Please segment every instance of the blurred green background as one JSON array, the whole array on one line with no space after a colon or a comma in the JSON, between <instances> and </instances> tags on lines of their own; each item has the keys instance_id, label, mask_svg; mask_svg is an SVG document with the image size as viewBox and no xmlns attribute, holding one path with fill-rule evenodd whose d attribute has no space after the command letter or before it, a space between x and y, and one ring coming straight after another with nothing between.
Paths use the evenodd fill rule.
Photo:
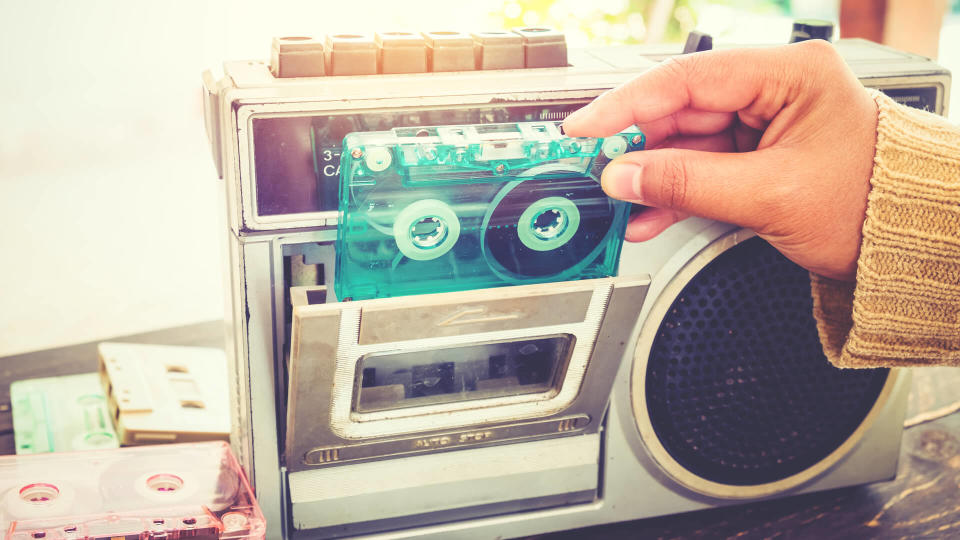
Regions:
<instances>
[{"instance_id":1,"label":"blurred green background","mask_svg":"<svg viewBox=\"0 0 960 540\"><path fill-rule=\"evenodd\" d=\"M594 2L574 0L534 0L521 2L508 0L497 14L502 17L505 27L543 25L562 28L571 41L594 45L629 43L681 42L688 32L698 26L699 20L718 10L723 11L727 8L759 15L791 16L791 0L598 0ZM811 16L810 4L824 17L836 18L835 2L804 2L803 16Z\"/></svg>"},{"instance_id":2,"label":"blurred green background","mask_svg":"<svg viewBox=\"0 0 960 540\"><path fill-rule=\"evenodd\" d=\"M745 14L748 20L811 17L837 21L838 15L838 0L600 0L593 1L573 0L541 0L523 1L513 0L504 2L501 8L490 15L501 18L505 27L544 25L563 29L574 44L598 45L629 43L681 42L690 30L707 26L723 37L725 27L734 28L736 24L722 24L733 17L741 24ZM951 0L950 12L960 14L960 0Z\"/></svg>"}]
</instances>

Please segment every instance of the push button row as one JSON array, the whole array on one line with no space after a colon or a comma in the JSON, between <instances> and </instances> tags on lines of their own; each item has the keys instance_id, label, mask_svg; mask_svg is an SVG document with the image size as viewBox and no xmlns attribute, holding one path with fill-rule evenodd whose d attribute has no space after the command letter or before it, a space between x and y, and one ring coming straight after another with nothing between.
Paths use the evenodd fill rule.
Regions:
<instances>
[{"instance_id":1,"label":"push button row","mask_svg":"<svg viewBox=\"0 0 960 540\"><path fill-rule=\"evenodd\" d=\"M466 33L449 31L423 32L378 32L374 34L346 34L328 35L322 40L311 37L289 37L273 38L270 67L274 76L280 78L349 75L390 74L555 67L567 66L567 50L564 34L548 28L524 28L516 30Z\"/></svg>"}]
</instances>

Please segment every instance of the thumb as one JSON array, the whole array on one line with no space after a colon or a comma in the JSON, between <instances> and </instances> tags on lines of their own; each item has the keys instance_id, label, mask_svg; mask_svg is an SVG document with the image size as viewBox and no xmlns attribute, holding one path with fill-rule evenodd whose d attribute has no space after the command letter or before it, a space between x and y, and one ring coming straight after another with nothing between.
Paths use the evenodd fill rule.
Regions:
<instances>
[{"instance_id":1,"label":"thumb","mask_svg":"<svg viewBox=\"0 0 960 540\"><path fill-rule=\"evenodd\" d=\"M786 162L775 148L743 153L724 153L668 148L629 153L609 163L602 172L601 182L604 190L611 197L658 208L667 208L707 218L754 228L762 225L777 194L771 190L781 183L768 180L775 174L780 179L784 176Z\"/></svg>"}]
</instances>

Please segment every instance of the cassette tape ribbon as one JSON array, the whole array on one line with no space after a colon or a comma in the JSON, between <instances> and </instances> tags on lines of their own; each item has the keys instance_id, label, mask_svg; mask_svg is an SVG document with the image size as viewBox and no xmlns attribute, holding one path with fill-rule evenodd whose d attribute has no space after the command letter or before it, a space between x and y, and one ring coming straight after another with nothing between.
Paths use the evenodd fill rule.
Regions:
<instances>
[{"instance_id":1,"label":"cassette tape ribbon","mask_svg":"<svg viewBox=\"0 0 960 540\"><path fill-rule=\"evenodd\" d=\"M556 281L607 277L616 275L630 204L607 197L598 182L603 167L614 157L644 148L645 136L636 130L605 138L576 138L563 135L559 122L524 122L517 123L393 129L389 131L352 133L345 136L342 155L335 291L339 299L362 299Z\"/></svg>"}]
</instances>

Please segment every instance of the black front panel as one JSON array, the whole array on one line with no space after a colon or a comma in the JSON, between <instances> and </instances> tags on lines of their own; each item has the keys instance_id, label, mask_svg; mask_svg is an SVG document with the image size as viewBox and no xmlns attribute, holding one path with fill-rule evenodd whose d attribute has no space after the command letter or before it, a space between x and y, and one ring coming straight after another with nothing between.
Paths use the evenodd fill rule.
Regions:
<instances>
[{"instance_id":1,"label":"black front panel","mask_svg":"<svg viewBox=\"0 0 960 540\"><path fill-rule=\"evenodd\" d=\"M900 104L930 112L937 112L937 99L938 89L932 85L928 87L904 88L892 88L880 89L883 93L895 101Z\"/></svg>"},{"instance_id":2,"label":"black front panel","mask_svg":"<svg viewBox=\"0 0 960 540\"><path fill-rule=\"evenodd\" d=\"M573 103L493 105L424 110L402 109L364 113L287 117L254 118L252 122L256 195L256 213L260 216L275 216L338 210L339 168L343 137L351 132L388 130L397 127L407 127L514 122L523 121L561 120L584 104L585 100ZM937 87L932 86L882 89L885 94L906 105L932 111L936 110Z\"/></svg>"},{"instance_id":3,"label":"black front panel","mask_svg":"<svg viewBox=\"0 0 960 540\"><path fill-rule=\"evenodd\" d=\"M583 105L585 101L573 103L493 105L425 110L402 109L364 113L289 117L253 118L254 162L257 205L256 212L260 217L337 210L340 175L340 155L344 135L353 132L381 131L399 127L480 124L526 121L560 120Z\"/></svg>"},{"instance_id":4,"label":"black front panel","mask_svg":"<svg viewBox=\"0 0 960 540\"><path fill-rule=\"evenodd\" d=\"M727 251L702 269L677 296L661 324L650 352L646 374L646 401L653 428L668 453L683 467L706 480L729 485L756 485L780 480L807 469L837 449L861 423L877 399L890 370L843 370L833 367L824 356L813 317L809 274L759 238L753 238Z\"/></svg>"}]
</instances>

